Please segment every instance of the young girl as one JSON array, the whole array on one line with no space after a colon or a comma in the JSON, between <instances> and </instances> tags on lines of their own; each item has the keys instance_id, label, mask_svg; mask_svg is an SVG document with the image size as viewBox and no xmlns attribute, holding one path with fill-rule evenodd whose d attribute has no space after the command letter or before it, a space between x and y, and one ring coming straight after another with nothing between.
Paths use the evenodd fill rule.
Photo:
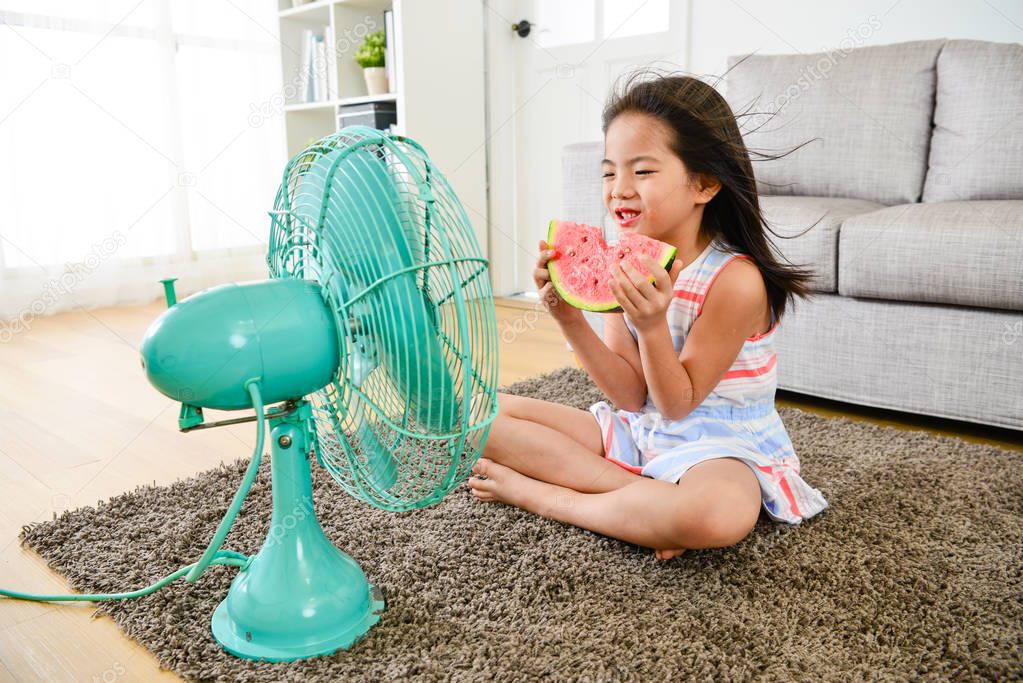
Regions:
<instances>
[{"instance_id":1,"label":"young girl","mask_svg":"<svg viewBox=\"0 0 1023 683\"><path fill-rule=\"evenodd\" d=\"M828 507L826 499L799 476L800 463L774 404L777 360L771 344L788 300L807 295L810 271L777 262L766 238L750 159L731 108L714 88L690 76L661 76L656 79L629 83L621 94L612 96L603 113L606 157L603 161L603 201L623 233L633 231L676 246L677 256L670 274L647 257L644 264L654 283L626 263L608 281L623 313L605 315L604 340L597 336L578 310L563 302L548 280L547 260L558 258L542 240L534 277L541 298L592 380L620 410L601 400L587 411L536 399L499 394L499 411L481 456L468 483L477 499L502 501L547 517L656 550L657 559L667 560L690 548L725 547L739 542L754 528L762 505L772 520L796 524Z\"/></svg>"}]
</instances>

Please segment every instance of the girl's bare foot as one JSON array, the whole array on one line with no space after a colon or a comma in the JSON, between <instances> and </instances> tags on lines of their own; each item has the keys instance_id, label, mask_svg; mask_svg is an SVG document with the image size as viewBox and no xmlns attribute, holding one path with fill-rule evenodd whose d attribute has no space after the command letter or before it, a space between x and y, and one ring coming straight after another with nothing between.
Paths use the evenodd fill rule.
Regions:
<instances>
[{"instance_id":1,"label":"girl's bare foot","mask_svg":"<svg viewBox=\"0 0 1023 683\"><path fill-rule=\"evenodd\" d=\"M543 516L549 513L552 501L559 502L558 498L566 494L570 495L575 492L567 492L564 488L530 478L513 469L486 458L480 458L471 470L473 474L487 477L487 479L471 477L466 481L473 494L478 500L503 502ZM684 553L686 549L664 549L654 551L658 560L666 561Z\"/></svg>"},{"instance_id":2,"label":"girl's bare foot","mask_svg":"<svg viewBox=\"0 0 1023 683\"><path fill-rule=\"evenodd\" d=\"M684 553L687 549L669 549L667 550L655 550L655 555L658 560L666 561Z\"/></svg>"},{"instance_id":3,"label":"girl's bare foot","mask_svg":"<svg viewBox=\"0 0 1023 683\"><path fill-rule=\"evenodd\" d=\"M472 468L473 474L485 476L485 480L470 476L467 482L476 498L483 501L495 501L507 503L538 514L538 506L545 498L545 489L555 488L550 484L533 479L522 474L517 471L486 458L480 458Z\"/></svg>"}]
</instances>

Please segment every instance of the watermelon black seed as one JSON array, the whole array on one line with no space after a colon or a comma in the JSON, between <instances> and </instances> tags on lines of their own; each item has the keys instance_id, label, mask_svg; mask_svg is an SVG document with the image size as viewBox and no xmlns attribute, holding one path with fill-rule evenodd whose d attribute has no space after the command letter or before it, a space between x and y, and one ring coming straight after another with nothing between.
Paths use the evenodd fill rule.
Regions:
<instances>
[{"instance_id":1,"label":"watermelon black seed","mask_svg":"<svg viewBox=\"0 0 1023 683\"><path fill-rule=\"evenodd\" d=\"M574 251L570 251L568 255L571 257L573 257L575 256L575 252Z\"/></svg>"}]
</instances>

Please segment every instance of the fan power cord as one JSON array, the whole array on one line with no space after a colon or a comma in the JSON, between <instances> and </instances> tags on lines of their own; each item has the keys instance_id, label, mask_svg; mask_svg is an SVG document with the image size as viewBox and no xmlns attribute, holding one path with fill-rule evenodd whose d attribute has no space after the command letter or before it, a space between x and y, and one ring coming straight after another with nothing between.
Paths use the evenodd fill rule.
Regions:
<instances>
[{"instance_id":1,"label":"fan power cord","mask_svg":"<svg viewBox=\"0 0 1023 683\"><path fill-rule=\"evenodd\" d=\"M193 564L181 568L150 586L135 591L122 593L88 594L57 594L53 595L24 593L0 588L0 595L9 598L31 601L48 602L90 601L95 602L130 599L144 596L152 593L164 587L177 579L197 565ZM209 563L221 565L231 565L243 568L248 565L250 559L245 555L231 551L218 551Z\"/></svg>"},{"instance_id":2,"label":"fan power cord","mask_svg":"<svg viewBox=\"0 0 1023 683\"><path fill-rule=\"evenodd\" d=\"M193 583L204 573L221 547L234 522L246 496L257 475L263 451L265 424L264 407L259 386L259 378L246 380L245 387L249 392L257 417L257 442L249 466L228 510L220 523L213 538L198 562L193 565L185 577L187 582Z\"/></svg>"},{"instance_id":3,"label":"fan power cord","mask_svg":"<svg viewBox=\"0 0 1023 683\"><path fill-rule=\"evenodd\" d=\"M265 425L264 409L258 379L250 379L245 384L257 415L257 440L253 455L245 476L215 534L199 561L181 568L150 586L132 592L96 594L57 594L53 595L26 593L0 588L0 596L22 600L46 602L79 601L104 601L130 599L144 596L155 592L184 575L188 583L194 582L212 565L230 565L245 569L252 559L241 553L220 549L258 472L263 450Z\"/></svg>"}]
</instances>

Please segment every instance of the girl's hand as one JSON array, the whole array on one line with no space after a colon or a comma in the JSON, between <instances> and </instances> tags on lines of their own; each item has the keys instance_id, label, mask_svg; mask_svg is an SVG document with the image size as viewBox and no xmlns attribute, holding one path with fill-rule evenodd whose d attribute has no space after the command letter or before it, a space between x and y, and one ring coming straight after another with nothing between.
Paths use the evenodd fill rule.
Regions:
<instances>
[{"instance_id":1,"label":"girl's hand","mask_svg":"<svg viewBox=\"0 0 1023 683\"><path fill-rule=\"evenodd\" d=\"M670 273L650 257L644 254L639 257L642 264L654 277L653 283L630 264L624 261L613 269L609 285L613 294L638 331L647 331L666 320L666 313L673 297L673 284L683 266L676 260L673 264Z\"/></svg>"},{"instance_id":2,"label":"girl's hand","mask_svg":"<svg viewBox=\"0 0 1023 683\"><path fill-rule=\"evenodd\" d=\"M546 240L540 240L539 245L540 253L532 276L537 287L539 298L548 312L559 324L577 322L584 319L581 310L574 307L563 300L551 283L547 262L558 256L547 246Z\"/></svg>"}]
</instances>

